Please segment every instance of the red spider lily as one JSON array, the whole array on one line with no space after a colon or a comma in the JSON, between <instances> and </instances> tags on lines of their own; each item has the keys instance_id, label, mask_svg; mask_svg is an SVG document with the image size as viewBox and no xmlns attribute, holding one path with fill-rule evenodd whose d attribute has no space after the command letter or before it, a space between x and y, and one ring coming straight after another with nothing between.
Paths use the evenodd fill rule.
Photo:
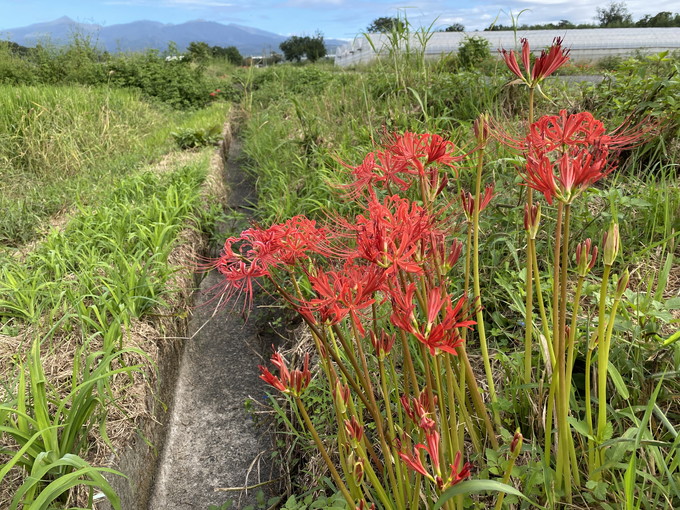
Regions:
<instances>
[{"instance_id":1,"label":"red spider lily","mask_svg":"<svg viewBox=\"0 0 680 510\"><path fill-rule=\"evenodd\" d=\"M395 195L386 198L381 202L374 198L370 200L367 208L368 216L358 215L354 225L346 224L347 228L356 232L356 250L348 256L362 258L385 269L386 276L394 274L401 270L411 273L422 273L421 261L416 260L420 243L427 243L435 229L433 220L422 206Z\"/></svg>"},{"instance_id":2,"label":"red spider lily","mask_svg":"<svg viewBox=\"0 0 680 510\"><path fill-rule=\"evenodd\" d=\"M472 464L466 463L460 468L462 457L460 452L456 453L453 464L450 464L450 472L447 478L443 480L440 468L439 449L440 435L437 431L431 430L425 433L427 444L419 444L415 446L412 453L408 453L399 451L399 456L409 468L421 474L436 484L438 489L442 491L459 483L471 475ZM427 452L432 467L434 472L430 473L424 465L420 454L420 450Z\"/></svg>"},{"instance_id":3,"label":"red spider lily","mask_svg":"<svg viewBox=\"0 0 680 510\"><path fill-rule=\"evenodd\" d=\"M273 225L267 229L253 228L245 230L237 237L231 237L226 240L220 257L207 265L217 269L224 277L222 293L230 300L235 293L246 293L246 306L252 303L253 283L256 279L269 276L272 269L281 266L290 266L302 259L308 258L310 253L329 254L327 237L328 233L326 229L317 227L315 222L303 216L297 216L281 224Z\"/></svg>"},{"instance_id":4,"label":"red spider lily","mask_svg":"<svg viewBox=\"0 0 680 510\"><path fill-rule=\"evenodd\" d=\"M463 339L459 332L460 328L467 328L477 323L469 318L470 311L467 305L467 299L464 295L453 307L450 296L441 289L435 288L428 291L427 311L427 324L418 323L413 314L413 304L406 303L407 295L401 295L392 291L393 312L390 318L393 324L413 335L428 348L432 356L442 351L457 355L456 348L463 343ZM442 318L435 323L443 309Z\"/></svg>"},{"instance_id":5,"label":"red spider lily","mask_svg":"<svg viewBox=\"0 0 680 510\"><path fill-rule=\"evenodd\" d=\"M428 416L433 413L430 410L436 405L436 396L433 396L435 402L431 404L428 395L426 391L422 391L419 397L417 398L404 395L399 398L406 414L421 430L426 431L433 430L435 423L433 419Z\"/></svg>"},{"instance_id":6,"label":"red spider lily","mask_svg":"<svg viewBox=\"0 0 680 510\"><path fill-rule=\"evenodd\" d=\"M643 141L657 128L657 124L653 122L647 122L634 126L630 126L624 123L608 134L603 123L596 119L590 112L581 112L569 114L565 110L561 110L558 115L547 115L540 118L529 127L528 135L521 139L514 139L501 129L497 128L493 131L503 143L520 150L546 153L554 150L565 151L575 146L585 146L590 147L592 151L618 151L635 147Z\"/></svg>"},{"instance_id":7,"label":"red spider lily","mask_svg":"<svg viewBox=\"0 0 680 510\"><path fill-rule=\"evenodd\" d=\"M410 132L406 132L402 135L393 135L393 139L388 144L388 150L414 167L413 170L419 175L423 175L426 166L435 163L452 167L454 163L463 159L466 155L453 156L452 153L455 149L455 145L451 142L443 139L440 135L426 133L422 134L418 134Z\"/></svg>"},{"instance_id":8,"label":"red spider lily","mask_svg":"<svg viewBox=\"0 0 680 510\"><path fill-rule=\"evenodd\" d=\"M521 175L527 186L543 193L550 205L555 197L561 202L569 204L589 186L606 176L613 170L614 166L608 164L606 152L590 153L587 148L577 147L564 153L555 161L551 160L546 154L540 153L527 155L525 170Z\"/></svg>"},{"instance_id":9,"label":"red spider lily","mask_svg":"<svg viewBox=\"0 0 680 510\"><path fill-rule=\"evenodd\" d=\"M375 301L374 294L383 288L384 278L384 272L378 266L358 266L348 261L341 271L319 271L314 275L307 276L317 297L301 303L299 308L308 314L318 312L323 322L334 324L339 322L348 314L361 335L366 334L360 319L360 311L371 306Z\"/></svg>"},{"instance_id":10,"label":"red spider lily","mask_svg":"<svg viewBox=\"0 0 680 510\"><path fill-rule=\"evenodd\" d=\"M425 432L427 445L422 443L415 446L412 453L408 453L400 451L399 455L409 468L414 470L431 480L435 482L435 476L429 473L423 464L420 454L420 450L427 452L431 462L438 474L440 462L439 459L439 448L440 434L435 430L428 430Z\"/></svg>"},{"instance_id":11,"label":"red spider lily","mask_svg":"<svg viewBox=\"0 0 680 510\"><path fill-rule=\"evenodd\" d=\"M311 374L309 368L309 353L305 354L304 362L302 370L295 369L291 371L287 368L285 360L279 352L274 352L271 358L271 363L278 368L279 373L278 377L274 376L268 369L263 366L259 366L261 373L260 378L264 381L283 393L288 393L298 397L306 389L311 381Z\"/></svg>"},{"instance_id":12,"label":"red spider lily","mask_svg":"<svg viewBox=\"0 0 680 510\"><path fill-rule=\"evenodd\" d=\"M462 207L469 221L473 216L475 207L475 198L472 193L461 190L461 199ZM488 205L493 197L496 195L495 191L495 183L491 183L486 186L483 194L480 198L479 210L480 214Z\"/></svg>"},{"instance_id":13,"label":"red spider lily","mask_svg":"<svg viewBox=\"0 0 680 510\"><path fill-rule=\"evenodd\" d=\"M531 51L527 38L522 38L520 41L522 47L521 58L524 69L524 74L521 70L514 50L508 51L504 49L499 50L508 68L523 82L530 87L535 87L544 79L553 73L569 60L569 54L570 50L562 48L562 38L556 37L548 50L542 50L541 55L536 60L532 69L530 57Z\"/></svg>"},{"instance_id":14,"label":"red spider lily","mask_svg":"<svg viewBox=\"0 0 680 510\"><path fill-rule=\"evenodd\" d=\"M471 471L473 467L472 463L466 462L460 469L460 465L462 458L461 453L457 452L454 459L454 463L449 465L451 470L449 476L446 480L437 480L438 485L440 490L444 490L457 484L471 476Z\"/></svg>"}]
</instances>

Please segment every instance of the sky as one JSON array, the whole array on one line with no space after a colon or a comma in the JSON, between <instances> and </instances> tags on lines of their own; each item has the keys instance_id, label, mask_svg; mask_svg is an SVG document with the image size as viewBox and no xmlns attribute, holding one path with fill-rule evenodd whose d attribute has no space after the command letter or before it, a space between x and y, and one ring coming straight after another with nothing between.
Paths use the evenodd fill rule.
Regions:
<instances>
[{"instance_id":1,"label":"sky","mask_svg":"<svg viewBox=\"0 0 680 510\"><path fill-rule=\"evenodd\" d=\"M512 25L511 17L525 10L519 17L519 24L531 24L555 22L565 19L575 23L593 23L596 13L596 6L606 7L610 0L321 0L39 0L0 0L0 31L53 20L65 16L81 23L92 23L107 26L141 20L148 20L174 24L200 19L227 24L232 23L253 27L283 35L313 35L319 30L326 38L351 39L362 32L375 18L405 14L414 27L433 25L433 29L442 29L454 23L462 23L467 31L484 29L497 19L496 24ZM655 14L661 11L680 12L679 0L658 0L651 6L644 0L623 1L635 20L646 14Z\"/></svg>"}]
</instances>

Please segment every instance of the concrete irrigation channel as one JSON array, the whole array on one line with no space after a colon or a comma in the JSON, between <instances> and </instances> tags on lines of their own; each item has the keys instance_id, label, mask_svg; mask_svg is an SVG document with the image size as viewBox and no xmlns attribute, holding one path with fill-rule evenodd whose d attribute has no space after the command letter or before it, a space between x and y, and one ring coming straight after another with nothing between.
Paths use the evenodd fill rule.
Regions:
<instances>
[{"instance_id":1,"label":"concrete irrigation channel","mask_svg":"<svg viewBox=\"0 0 680 510\"><path fill-rule=\"evenodd\" d=\"M118 489L123 510L207 510L211 505L220 506L230 499L234 503L230 508L238 509L256 503L256 495L261 489L268 498L273 495L277 473L271 460L272 446L271 438L246 409L246 400L253 399L262 400L267 390L260 378L258 366L267 360L279 338L266 326L268 314L258 309L258 302L263 302L264 296L255 296L255 306L245 322L241 304L218 305L214 292L220 283L220 274L213 270L203 278L195 295L193 312L184 345L166 354L159 366L160 391L157 397L166 411L157 412L155 417L157 422L147 437L138 439L134 445L121 455L116 467L129 477ZM254 185L240 168L241 141L228 129L221 147L224 178L228 188L227 209L247 212L255 198ZM226 223L217 227L225 233L232 226Z\"/></svg>"}]
</instances>

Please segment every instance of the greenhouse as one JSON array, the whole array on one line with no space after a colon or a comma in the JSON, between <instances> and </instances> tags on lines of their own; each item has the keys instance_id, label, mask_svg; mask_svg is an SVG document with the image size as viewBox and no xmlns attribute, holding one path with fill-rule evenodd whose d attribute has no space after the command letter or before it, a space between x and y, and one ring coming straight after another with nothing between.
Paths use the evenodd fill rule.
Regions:
<instances>
[{"instance_id":1,"label":"greenhouse","mask_svg":"<svg viewBox=\"0 0 680 510\"><path fill-rule=\"evenodd\" d=\"M566 47L571 48L571 59L583 61L596 60L604 57L632 55L638 52L652 54L667 50L680 50L680 28L675 27L667 28L610 28L559 30L505 31L495 31L412 33L409 40L402 43L402 49L408 47L415 49L421 47L423 39L427 39L425 51L425 55L432 58L455 52L466 37L481 37L487 39L490 43L492 51L502 48L511 49L517 46L521 38L526 37L532 48L538 50L550 46L555 36L561 36ZM370 62L380 54L388 54L392 46L387 34L369 34L369 39L365 36L359 36L349 43L336 49L335 60L337 65L346 66Z\"/></svg>"}]
</instances>

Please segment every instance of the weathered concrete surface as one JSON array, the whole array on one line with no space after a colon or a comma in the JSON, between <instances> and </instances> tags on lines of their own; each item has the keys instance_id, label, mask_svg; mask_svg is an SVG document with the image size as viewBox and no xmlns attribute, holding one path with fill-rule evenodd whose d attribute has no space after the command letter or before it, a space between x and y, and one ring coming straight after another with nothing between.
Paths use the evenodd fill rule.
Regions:
<instances>
[{"instance_id":1,"label":"weathered concrete surface","mask_svg":"<svg viewBox=\"0 0 680 510\"><path fill-rule=\"evenodd\" d=\"M267 357L275 340L263 333L262 314L254 310L245 324L240 312L242 306L227 304L216 309L217 300L205 304L215 293L210 291L220 284L219 274L213 271L202 281L188 333L189 337L183 354L166 445L160 460L155 489L149 506L149 510L164 510L207 509L209 505L220 505L230 499L237 502L233 508L239 508L255 502L256 489L246 493L215 491L219 488L251 486L276 477L271 460L271 447L268 435L260 429L246 410L244 404L249 397L260 398L267 389L259 377L258 365L263 363L260 355ZM240 143L234 139L229 150L225 176L231 190L228 205L232 209L248 207L254 196L253 186L245 180L239 168Z\"/></svg>"}]
</instances>

